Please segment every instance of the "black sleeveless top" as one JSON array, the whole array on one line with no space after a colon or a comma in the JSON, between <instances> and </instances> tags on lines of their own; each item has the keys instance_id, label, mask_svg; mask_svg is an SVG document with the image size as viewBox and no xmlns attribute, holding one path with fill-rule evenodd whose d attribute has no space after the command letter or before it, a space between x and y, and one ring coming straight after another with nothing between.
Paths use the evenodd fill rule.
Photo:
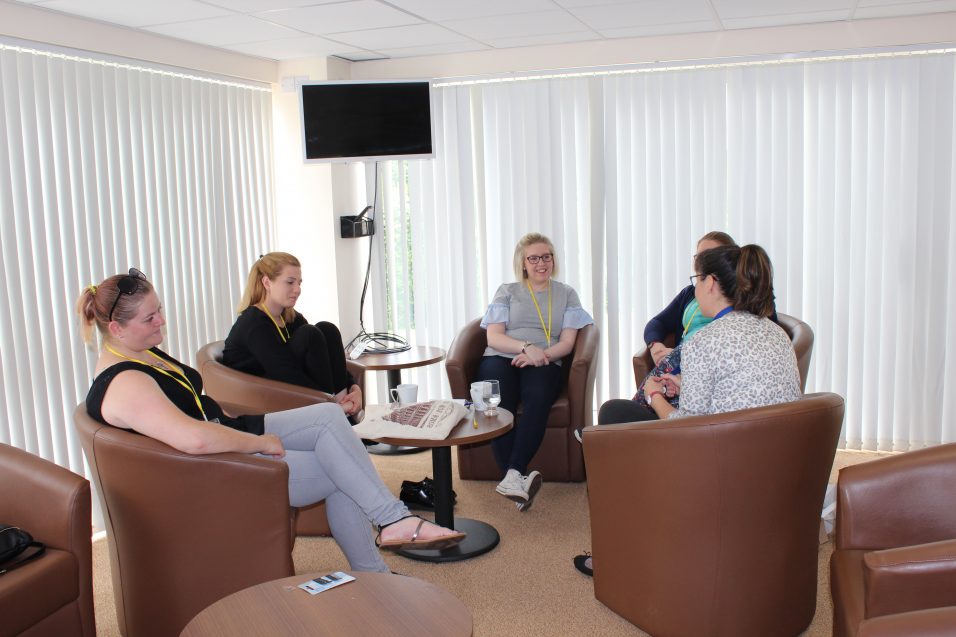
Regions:
<instances>
[{"instance_id":1,"label":"black sleeveless top","mask_svg":"<svg viewBox=\"0 0 956 637\"><path fill-rule=\"evenodd\" d=\"M132 370L143 372L153 378L170 401L184 413L198 420L202 420L203 416L191 392L171 377L150 366L131 361L123 361L107 368L94 378L86 399L87 412L90 416L101 423L111 425L102 417L102 403L110 383L121 371ZM202 407L208 419L237 430L259 435L264 434L264 419L262 415L241 416L237 418L226 416L216 401L202 393L202 378L198 371L180 362L157 348L151 348L154 354L179 366L200 396Z\"/></svg>"}]
</instances>

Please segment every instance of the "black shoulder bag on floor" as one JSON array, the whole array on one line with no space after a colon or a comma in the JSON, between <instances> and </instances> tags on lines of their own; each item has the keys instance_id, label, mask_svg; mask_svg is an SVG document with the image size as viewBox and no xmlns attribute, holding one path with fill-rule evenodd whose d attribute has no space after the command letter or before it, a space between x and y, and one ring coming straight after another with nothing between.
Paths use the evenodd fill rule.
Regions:
<instances>
[{"instance_id":1,"label":"black shoulder bag on floor","mask_svg":"<svg viewBox=\"0 0 956 637\"><path fill-rule=\"evenodd\" d=\"M0 576L13 569L41 555L45 550L45 544L34 541L31 535L18 527L0 524ZM35 549L31 554L23 555L31 546Z\"/></svg>"}]
</instances>

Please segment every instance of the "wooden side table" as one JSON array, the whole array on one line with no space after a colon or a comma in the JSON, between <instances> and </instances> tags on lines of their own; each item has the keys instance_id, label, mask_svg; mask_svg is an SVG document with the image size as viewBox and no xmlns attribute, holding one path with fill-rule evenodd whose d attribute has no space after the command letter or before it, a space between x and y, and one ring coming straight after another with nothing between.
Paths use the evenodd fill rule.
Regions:
<instances>
[{"instance_id":1,"label":"wooden side table","mask_svg":"<svg viewBox=\"0 0 956 637\"><path fill-rule=\"evenodd\" d=\"M386 403L390 398L390 391L401 384L401 370L417 367L425 366L439 362L445 358L446 351L438 347L425 346L413 346L408 350L401 352L384 354L366 353L359 357L358 362L365 366L366 370L381 371L386 371L389 395L386 399ZM368 452L380 455L391 455L407 453L416 453L424 450L417 446L407 446L380 443L368 446Z\"/></svg>"},{"instance_id":2,"label":"wooden side table","mask_svg":"<svg viewBox=\"0 0 956 637\"><path fill-rule=\"evenodd\" d=\"M477 443L492 439L504 434L512 428L514 418L510 411L499 408L496 416L487 416L484 411L470 414L456 425L445 439L437 440L382 438L383 442L399 445L413 444L432 449L435 497L435 521L438 525L466 532L468 536L454 547L442 550L403 550L398 553L415 560L437 562L459 561L483 554L493 549L501 539L496 529L486 522L465 518L455 520L452 491L451 446Z\"/></svg>"},{"instance_id":3,"label":"wooden side table","mask_svg":"<svg viewBox=\"0 0 956 637\"><path fill-rule=\"evenodd\" d=\"M473 633L473 619L468 609L452 594L428 582L411 577L379 573L349 572L357 580L312 596L297 586L327 573L314 573L297 575L264 583L241 590L214 603L193 618L181 633L181 637L247 637L267 635L281 635L285 637L340 637L354 635L373 635L377 637L405 637L410 635L454 637L470 637Z\"/></svg>"}]
</instances>

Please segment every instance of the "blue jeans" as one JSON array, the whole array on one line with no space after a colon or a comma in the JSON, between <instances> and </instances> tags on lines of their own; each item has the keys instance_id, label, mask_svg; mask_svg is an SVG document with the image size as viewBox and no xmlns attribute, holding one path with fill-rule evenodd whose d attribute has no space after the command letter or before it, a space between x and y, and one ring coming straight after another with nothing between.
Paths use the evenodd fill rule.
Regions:
<instances>
[{"instance_id":1,"label":"blue jeans","mask_svg":"<svg viewBox=\"0 0 956 637\"><path fill-rule=\"evenodd\" d=\"M506 434L492 440L491 444L495 459L503 475L510 469L515 469L524 475L531 460L539 448L543 439L551 407L559 395L563 379L561 366L555 364L539 367L530 366L521 368L512 366L510 358L499 356L484 356L479 365L475 381L498 379L502 396L500 406L516 415L514 427ZM521 419L517 419L517 409L520 402L523 408Z\"/></svg>"}]
</instances>

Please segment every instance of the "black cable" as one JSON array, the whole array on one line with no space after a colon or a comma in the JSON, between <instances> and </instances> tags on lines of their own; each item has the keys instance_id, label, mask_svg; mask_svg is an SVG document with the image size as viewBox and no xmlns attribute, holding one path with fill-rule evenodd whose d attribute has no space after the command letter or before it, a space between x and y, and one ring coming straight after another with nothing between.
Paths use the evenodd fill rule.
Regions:
<instances>
[{"instance_id":1,"label":"black cable","mask_svg":"<svg viewBox=\"0 0 956 637\"><path fill-rule=\"evenodd\" d=\"M360 331L346 346L346 351L351 351L357 341L366 343L364 351L379 354L396 353L409 350L410 346L405 338L398 335L386 332L367 332L364 326L364 305L370 279L374 232L379 185L379 162L375 161L374 190L371 218L372 231L369 235L369 252L365 278L360 303Z\"/></svg>"}]
</instances>

